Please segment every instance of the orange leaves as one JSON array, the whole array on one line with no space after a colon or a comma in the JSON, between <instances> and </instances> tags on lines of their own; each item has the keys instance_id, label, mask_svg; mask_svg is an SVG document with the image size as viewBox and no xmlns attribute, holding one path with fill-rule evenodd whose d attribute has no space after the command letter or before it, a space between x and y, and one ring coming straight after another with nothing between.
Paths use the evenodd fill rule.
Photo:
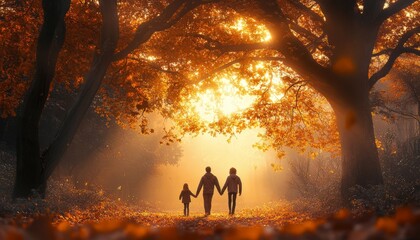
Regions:
<instances>
[{"instance_id":1,"label":"orange leaves","mask_svg":"<svg viewBox=\"0 0 420 240\"><path fill-rule=\"evenodd\" d=\"M398 228L396 220L392 218L386 217L382 217L377 220L375 225L376 229L380 230L393 235L394 234L397 232Z\"/></svg>"},{"instance_id":2,"label":"orange leaves","mask_svg":"<svg viewBox=\"0 0 420 240\"><path fill-rule=\"evenodd\" d=\"M183 217L178 213L147 212L143 210L125 207L111 203L101 204L82 211L77 211L70 213L75 215L67 220L55 217L55 221L48 217L37 217L29 216L29 224L19 225L14 224L0 225L0 239L25 239L35 237L42 239L168 239L245 239L249 240L258 239L342 239L344 235L350 239L392 239L396 237L403 239L416 239L419 233L420 216L418 210L406 207L397 209L396 215L382 217L370 216L358 217L352 216L348 209L343 209L331 216L322 216L318 219L314 219L307 215L293 211L290 203L278 201L269 203L265 205L240 211L234 216L228 216L224 213L214 213L208 217L196 214L189 217ZM98 211L102 216L97 216Z\"/></svg>"},{"instance_id":3,"label":"orange leaves","mask_svg":"<svg viewBox=\"0 0 420 240\"><path fill-rule=\"evenodd\" d=\"M285 232L293 235L298 236L302 235L306 233L314 233L317 229L319 225L319 222L311 221L306 221L306 222L299 224L290 225L285 227Z\"/></svg>"},{"instance_id":4,"label":"orange leaves","mask_svg":"<svg viewBox=\"0 0 420 240\"><path fill-rule=\"evenodd\" d=\"M97 233L108 233L116 231L122 227L123 227L123 222L117 219L113 220L111 220L103 221L99 223L96 223L92 225L92 230L96 232Z\"/></svg>"},{"instance_id":5,"label":"orange leaves","mask_svg":"<svg viewBox=\"0 0 420 240\"><path fill-rule=\"evenodd\" d=\"M242 240L240 239L254 240L261 239L261 235L263 235L265 229L260 226L254 226L252 227L242 227L232 228L227 231L223 234L223 239L230 240Z\"/></svg>"},{"instance_id":6,"label":"orange leaves","mask_svg":"<svg viewBox=\"0 0 420 240\"><path fill-rule=\"evenodd\" d=\"M29 237L27 233L26 233L21 229L15 228L17 227L7 226L0 226L0 239L9 240L21 240Z\"/></svg>"},{"instance_id":7,"label":"orange leaves","mask_svg":"<svg viewBox=\"0 0 420 240\"><path fill-rule=\"evenodd\" d=\"M420 220L417 215L417 218L413 212L413 209L412 209L408 207L399 207L401 208L397 208L395 216L395 218L398 224L405 224L413 222L417 219L418 220Z\"/></svg>"},{"instance_id":8,"label":"orange leaves","mask_svg":"<svg viewBox=\"0 0 420 240\"><path fill-rule=\"evenodd\" d=\"M41 19L34 18L32 14L40 5L37 3L27 9L15 5L9 9L3 9L2 16L5 20L0 22L1 35L0 49L0 117L5 118L9 116L15 116L15 110L19 105L29 84L32 77L33 68L33 64L35 57L35 52L36 38Z\"/></svg>"},{"instance_id":9,"label":"orange leaves","mask_svg":"<svg viewBox=\"0 0 420 240\"><path fill-rule=\"evenodd\" d=\"M124 231L125 235L126 235L131 238L137 239L145 237L148 232L148 229L145 227L133 224L129 224L125 227Z\"/></svg>"},{"instance_id":10,"label":"orange leaves","mask_svg":"<svg viewBox=\"0 0 420 240\"><path fill-rule=\"evenodd\" d=\"M346 219L350 217L350 211L347 209L340 209L339 211L335 213L334 217L337 219L342 220Z\"/></svg>"}]
</instances>

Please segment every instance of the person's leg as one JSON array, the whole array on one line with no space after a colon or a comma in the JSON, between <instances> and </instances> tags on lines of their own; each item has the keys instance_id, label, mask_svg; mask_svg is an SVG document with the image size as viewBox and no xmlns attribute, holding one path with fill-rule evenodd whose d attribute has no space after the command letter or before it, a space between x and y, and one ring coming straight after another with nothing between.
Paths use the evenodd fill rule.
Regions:
<instances>
[{"instance_id":1,"label":"person's leg","mask_svg":"<svg viewBox=\"0 0 420 240\"><path fill-rule=\"evenodd\" d=\"M189 216L189 203L186 203L186 216Z\"/></svg>"},{"instance_id":2,"label":"person's leg","mask_svg":"<svg viewBox=\"0 0 420 240\"><path fill-rule=\"evenodd\" d=\"M210 215L211 214L212 200L213 194L209 194L209 198L208 209L208 214Z\"/></svg>"},{"instance_id":3,"label":"person's leg","mask_svg":"<svg viewBox=\"0 0 420 240\"><path fill-rule=\"evenodd\" d=\"M232 207L231 203L232 203L231 199L232 197L232 193L228 193L228 202L229 214L232 214L232 210L231 205Z\"/></svg>"},{"instance_id":4,"label":"person's leg","mask_svg":"<svg viewBox=\"0 0 420 240\"><path fill-rule=\"evenodd\" d=\"M208 215L209 213L209 199L208 194L203 194L204 204L205 214Z\"/></svg>"},{"instance_id":5,"label":"person's leg","mask_svg":"<svg viewBox=\"0 0 420 240\"><path fill-rule=\"evenodd\" d=\"M232 216L235 212L236 202L237 193L232 193L232 199L233 197L232 202Z\"/></svg>"},{"instance_id":6,"label":"person's leg","mask_svg":"<svg viewBox=\"0 0 420 240\"><path fill-rule=\"evenodd\" d=\"M184 203L184 216L186 216L187 212L187 203Z\"/></svg>"}]
</instances>

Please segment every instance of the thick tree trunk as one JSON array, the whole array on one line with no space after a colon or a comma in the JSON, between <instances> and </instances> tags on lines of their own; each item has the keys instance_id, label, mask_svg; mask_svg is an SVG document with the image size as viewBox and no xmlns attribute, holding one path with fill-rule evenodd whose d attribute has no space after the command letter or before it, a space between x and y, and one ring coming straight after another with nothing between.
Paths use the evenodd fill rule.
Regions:
<instances>
[{"instance_id":1,"label":"thick tree trunk","mask_svg":"<svg viewBox=\"0 0 420 240\"><path fill-rule=\"evenodd\" d=\"M102 18L102 28L100 48L100 52L95 56L92 67L86 77L82 90L73 106L67 115L55 139L46 151L42 154L43 162L43 166L41 178L41 193L44 194L45 190L46 182L56 167L67 149L91 104L105 76L107 70L113 60L114 52L116 48L119 34L117 8L117 0L101 0L100 3Z\"/></svg>"},{"instance_id":2,"label":"thick tree trunk","mask_svg":"<svg viewBox=\"0 0 420 240\"><path fill-rule=\"evenodd\" d=\"M27 115L32 116L34 111L31 107L35 102L38 104L36 108L36 118L32 117L28 123L21 129L26 131L19 133L17 154L18 159L14 197L28 197L32 195L32 191L39 193L43 198L45 194L46 183L73 138L99 87L112 60L117 43L118 37L118 21L116 0L101 0L100 4L103 22L100 47L99 53L96 54L91 68L87 76L82 90L76 102L67 115L55 138L46 151L40 156L38 133L39 118L48 95L49 85L55 70L55 62L58 54L49 53L51 56L55 56L53 65L50 59L45 59L43 69L44 72L49 71L45 76L49 76L48 81L44 80L39 82L36 74L34 86L35 90L31 88L23 116L24 120ZM41 94L39 89L42 85L45 89ZM44 53L45 49L38 49L38 52ZM39 41L43 43L41 40L42 30ZM42 101L38 100L41 95ZM48 86L44 85L48 82Z\"/></svg>"},{"instance_id":3,"label":"thick tree trunk","mask_svg":"<svg viewBox=\"0 0 420 240\"><path fill-rule=\"evenodd\" d=\"M38 38L36 62L36 71L27 95L23 104L23 110L18 119L17 142L16 148L17 158L17 165L14 191L13 198L24 197L30 197L32 189L37 189L40 183L40 178L42 167L40 157L38 128L41 114L45 104L48 95L51 82L53 78L58 55L64 42L65 26L64 18L69 8L70 4L70 0L44 0L42 4L44 13L44 21Z\"/></svg>"},{"instance_id":4,"label":"thick tree trunk","mask_svg":"<svg viewBox=\"0 0 420 240\"><path fill-rule=\"evenodd\" d=\"M333 106L336 116L340 138L342 153L342 179L341 188L343 200L349 200L351 188L357 185L365 187L382 184L383 182L377 148L375 143L375 139L371 111L369 104L368 94L362 97L355 97L351 98L352 103L340 104L333 104Z\"/></svg>"}]
</instances>

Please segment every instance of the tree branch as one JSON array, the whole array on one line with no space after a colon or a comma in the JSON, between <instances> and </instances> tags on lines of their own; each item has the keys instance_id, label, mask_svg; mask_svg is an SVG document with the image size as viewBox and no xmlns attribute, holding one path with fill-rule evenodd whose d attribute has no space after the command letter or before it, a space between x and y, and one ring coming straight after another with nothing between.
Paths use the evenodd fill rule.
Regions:
<instances>
[{"instance_id":1,"label":"tree branch","mask_svg":"<svg viewBox=\"0 0 420 240\"><path fill-rule=\"evenodd\" d=\"M299 75L310 83L315 89L325 95L334 95L336 91L333 86L337 85L330 73L314 59L311 53L305 45L295 36L293 34L282 10L276 0L260 0L258 2L263 14L259 17L268 22L267 26L272 34L273 38L273 45L275 45L277 51L284 55L284 64L294 69Z\"/></svg>"},{"instance_id":2,"label":"tree branch","mask_svg":"<svg viewBox=\"0 0 420 240\"><path fill-rule=\"evenodd\" d=\"M147 65L151 68L164 73L170 74L177 75L186 80L189 81L189 79L184 75L177 71L169 70L170 69L165 69L160 66L159 65L146 60L141 58L129 57L130 60L133 60Z\"/></svg>"},{"instance_id":3,"label":"tree branch","mask_svg":"<svg viewBox=\"0 0 420 240\"><path fill-rule=\"evenodd\" d=\"M256 43L248 43L232 45L224 44L217 40L211 38L211 37L202 34L196 33L192 33L194 34L189 34L186 36L190 36L202 39L206 41L206 42L203 47L209 50L217 50L221 52L221 53L234 52L239 52L256 50L263 49L275 49L275 47L273 44L264 42Z\"/></svg>"},{"instance_id":4,"label":"tree branch","mask_svg":"<svg viewBox=\"0 0 420 240\"><path fill-rule=\"evenodd\" d=\"M175 24L184 16L189 12L197 7L201 5L218 1L218 0L174 0L157 16L146 22L144 22L137 27L135 34L132 41L123 49L115 54L114 61L120 60L124 58L129 54L135 50L138 46L145 42L149 40L152 35L157 32L165 30L171 27Z\"/></svg>"},{"instance_id":5,"label":"tree branch","mask_svg":"<svg viewBox=\"0 0 420 240\"><path fill-rule=\"evenodd\" d=\"M381 25L384 21L400 11L414 3L417 0L400 0L392 4L387 8L383 10L382 11L378 16L377 18L377 22Z\"/></svg>"},{"instance_id":6,"label":"tree branch","mask_svg":"<svg viewBox=\"0 0 420 240\"><path fill-rule=\"evenodd\" d=\"M281 61L285 59L281 57L241 57L243 58L239 58L227 63L220 66L214 69L210 72L207 74L201 77L200 76L200 81L208 78L214 74L228 68L233 65L245 61Z\"/></svg>"},{"instance_id":7,"label":"tree branch","mask_svg":"<svg viewBox=\"0 0 420 240\"><path fill-rule=\"evenodd\" d=\"M387 48L372 54L373 57L376 57L387 54L389 55L393 50L393 48ZM408 46L406 48L416 49L420 47L420 41L419 43Z\"/></svg>"},{"instance_id":8,"label":"tree branch","mask_svg":"<svg viewBox=\"0 0 420 240\"><path fill-rule=\"evenodd\" d=\"M384 109L390 112L400 115L400 116L413 119L420 123L420 116L418 114L414 114L405 112L398 110L392 108L387 106L384 104L385 105L377 106Z\"/></svg>"},{"instance_id":9,"label":"tree branch","mask_svg":"<svg viewBox=\"0 0 420 240\"><path fill-rule=\"evenodd\" d=\"M301 2L297 0L287 0L287 2L288 2L292 5L297 9L303 12L308 14L312 19L319 22L323 24L325 23L324 19L319 15L306 6Z\"/></svg>"},{"instance_id":10,"label":"tree branch","mask_svg":"<svg viewBox=\"0 0 420 240\"><path fill-rule=\"evenodd\" d=\"M319 38L319 36L317 36L310 31L306 29L298 24L292 21L288 21L290 25L293 30L301 35L307 39L311 41L315 41L314 40Z\"/></svg>"},{"instance_id":11,"label":"tree branch","mask_svg":"<svg viewBox=\"0 0 420 240\"><path fill-rule=\"evenodd\" d=\"M417 49L413 49L408 47L404 47L404 44L415 34L420 33L420 26L418 26L403 34L399 41L397 45L391 52L387 62L386 63L382 68L370 77L369 81L369 85L370 89L375 85L377 81L384 77L389 73L393 66L396 60L401 54L406 53L411 53L415 54L420 55L419 50Z\"/></svg>"},{"instance_id":12,"label":"tree branch","mask_svg":"<svg viewBox=\"0 0 420 240\"><path fill-rule=\"evenodd\" d=\"M369 0L363 0L363 15L369 18L369 20L375 19L378 15L383 9L385 2L385 0L377 0L373 1Z\"/></svg>"}]
</instances>

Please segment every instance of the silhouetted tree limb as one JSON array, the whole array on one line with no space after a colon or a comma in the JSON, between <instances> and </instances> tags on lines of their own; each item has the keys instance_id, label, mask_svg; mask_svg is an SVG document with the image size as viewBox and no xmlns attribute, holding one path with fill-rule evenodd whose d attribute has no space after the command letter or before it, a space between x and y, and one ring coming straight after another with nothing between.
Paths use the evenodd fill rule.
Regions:
<instances>
[{"instance_id":1,"label":"silhouetted tree limb","mask_svg":"<svg viewBox=\"0 0 420 240\"><path fill-rule=\"evenodd\" d=\"M387 48L372 54L372 57L376 57L387 54L388 56L394 49L392 48ZM409 48L415 50L416 50L420 47L420 43L416 44L415 44L408 46L404 47L406 48ZM418 55L415 51L411 53L416 54Z\"/></svg>"},{"instance_id":2,"label":"silhouetted tree limb","mask_svg":"<svg viewBox=\"0 0 420 240\"><path fill-rule=\"evenodd\" d=\"M420 123L420 116L417 114L410 113L402 111L398 109L392 108L384 104L377 107L383 108L388 111L399 115L408 118L413 119L419 123Z\"/></svg>"},{"instance_id":3,"label":"silhouetted tree limb","mask_svg":"<svg viewBox=\"0 0 420 240\"><path fill-rule=\"evenodd\" d=\"M152 35L157 32L165 30L171 27L175 24L184 16L189 12L200 5L210 3L216 2L219 0L191 0L187 1L183 0L175 0L168 5L159 15L150 20L139 25L136 30L133 40L124 48L120 51L116 53L114 57L114 61L119 60L124 58L133 51L140 45L145 42L149 40Z\"/></svg>"},{"instance_id":4,"label":"silhouetted tree limb","mask_svg":"<svg viewBox=\"0 0 420 240\"><path fill-rule=\"evenodd\" d=\"M406 53L411 53L420 55L418 49L415 49L404 47L404 44L415 34L419 33L420 31L420 26L418 26L403 34L399 40L397 45L392 51L389 56L388 60L383 67L371 76L369 80L369 84L370 90L374 85L375 83L388 74L396 60L401 54Z\"/></svg>"},{"instance_id":5,"label":"silhouetted tree limb","mask_svg":"<svg viewBox=\"0 0 420 240\"><path fill-rule=\"evenodd\" d=\"M208 78L214 74L230 67L235 64L240 63L246 61L280 61L285 59L281 57L272 57L266 56L268 57L244 57L236 59L220 66L214 69L210 72L201 78L201 79L205 79Z\"/></svg>"},{"instance_id":6,"label":"silhouetted tree limb","mask_svg":"<svg viewBox=\"0 0 420 240\"><path fill-rule=\"evenodd\" d=\"M297 0L288 0L286 1L293 5L297 9L307 14L314 20L319 22L320 23L324 24L325 22L323 18L318 14L303 4L302 3L301 1Z\"/></svg>"},{"instance_id":7,"label":"silhouetted tree limb","mask_svg":"<svg viewBox=\"0 0 420 240\"><path fill-rule=\"evenodd\" d=\"M378 16L377 21L379 25L383 23L384 21L400 11L414 3L417 0L398 0L398 1L392 4L387 8L382 10L382 11Z\"/></svg>"},{"instance_id":8,"label":"silhouetted tree limb","mask_svg":"<svg viewBox=\"0 0 420 240\"><path fill-rule=\"evenodd\" d=\"M204 43L204 48L210 50L214 50L218 51L222 54L230 52L243 52L255 50L266 49L275 49L275 47L272 43L268 42L249 43L237 44L226 44L221 42L206 35L197 33L193 33L191 34L187 34L187 36L189 36L201 39L206 41L205 45Z\"/></svg>"}]
</instances>

